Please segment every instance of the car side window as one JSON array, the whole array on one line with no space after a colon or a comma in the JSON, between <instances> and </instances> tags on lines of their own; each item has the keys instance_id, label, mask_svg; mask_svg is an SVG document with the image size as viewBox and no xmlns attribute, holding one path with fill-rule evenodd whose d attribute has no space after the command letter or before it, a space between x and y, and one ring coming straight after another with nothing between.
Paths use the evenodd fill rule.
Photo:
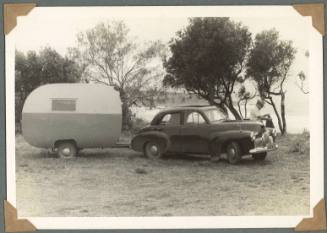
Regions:
<instances>
[{"instance_id":1,"label":"car side window","mask_svg":"<svg viewBox=\"0 0 327 233\"><path fill-rule=\"evenodd\" d=\"M198 112L190 112L187 116L186 120L186 124L194 124L196 125L201 124L205 124L206 122L202 115Z\"/></svg>"},{"instance_id":2,"label":"car side window","mask_svg":"<svg viewBox=\"0 0 327 233\"><path fill-rule=\"evenodd\" d=\"M159 123L159 124L164 125L180 125L180 113L169 113L165 115L164 115Z\"/></svg>"}]
</instances>

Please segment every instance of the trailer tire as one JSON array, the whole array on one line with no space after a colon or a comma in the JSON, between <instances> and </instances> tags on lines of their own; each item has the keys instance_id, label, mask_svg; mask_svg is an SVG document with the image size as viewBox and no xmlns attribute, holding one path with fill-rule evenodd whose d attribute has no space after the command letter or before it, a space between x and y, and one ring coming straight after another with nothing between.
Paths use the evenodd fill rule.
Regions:
<instances>
[{"instance_id":1,"label":"trailer tire","mask_svg":"<svg viewBox=\"0 0 327 233\"><path fill-rule=\"evenodd\" d=\"M73 142L67 141L65 142L60 142L57 147L57 153L59 158L68 159L75 158L77 154L77 148L75 143Z\"/></svg>"}]
</instances>

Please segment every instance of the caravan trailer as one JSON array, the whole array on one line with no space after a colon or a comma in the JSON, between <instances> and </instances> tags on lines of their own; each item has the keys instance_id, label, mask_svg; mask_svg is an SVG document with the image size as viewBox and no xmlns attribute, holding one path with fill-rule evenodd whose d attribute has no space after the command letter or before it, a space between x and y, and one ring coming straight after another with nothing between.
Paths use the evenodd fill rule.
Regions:
<instances>
[{"instance_id":1,"label":"caravan trailer","mask_svg":"<svg viewBox=\"0 0 327 233\"><path fill-rule=\"evenodd\" d=\"M34 90L27 98L24 104L22 114L22 129L25 140L30 144L36 147L45 148L51 148L57 151L58 155L65 158L70 158L75 156L80 148L98 148L111 147L118 141L121 131L122 116L121 105L119 94L113 87L97 84L48 84L40 87Z\"/></svg>"}]
</instances>

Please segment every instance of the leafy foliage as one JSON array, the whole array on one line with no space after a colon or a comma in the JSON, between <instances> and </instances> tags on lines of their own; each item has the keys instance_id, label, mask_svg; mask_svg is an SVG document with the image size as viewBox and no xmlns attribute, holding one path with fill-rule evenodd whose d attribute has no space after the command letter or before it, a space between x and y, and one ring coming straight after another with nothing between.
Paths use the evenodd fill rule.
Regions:
<instances>
[{"instance_id":1,"label":"leafy foliage","mask_svg":"<svg viewBox=\"0 0 327 233\"><path fill-rule=\"evenodd\" d=\"M298 86L302 93L307 94L309 94L309 91L306 90L304 86L304 84L307 79L307 78L304 72L302 71L300 71L297 75L298 79L300 82L300 84L296 83L297 87Z\"/></svg>"},{"instance_id":2,"label":"leafy foliage","mask_svg":"<svg viewBox=\"0 0 327 233\"><path fill-rule=\"evenodd\" d=\"M30 51L25 54L16 50L15 59L15 102L15 118L18 132L20 132L20 127L21 113L23 106L25 100L31 91L42 85L50 83L70 83L79 82L81 77L81 69L75 62L67 57L62 56L54 50L50 48L45 48L38 53L34 51Z\"/></svg>"},{"instance_id":3,"label":"leafy foliage","mask_svg":"<svg viewBox=\"0 0 327 233\"><path fill-rule=\"evenodd\" d=\"M247 118L247 111L248 113L247 107L248 101L255 98L257 96L257 92L253 93L252 93L248 90L244 84L241 84L240 88L238 90L237 94L238 100L237 102L239 114L243 117L241 118ZM242 112L242 106L241 108L242 103L243 105L244 110Z\"/></svg>"},{"instance_id":4,"label":"leafy foliage","mask_svg":"<svg viewBox=\"0 0 327 233\"><path fill-rule=\"evenodd\" d=\"M161 60L165 48L159 41L151 42L143 46L136 43L134 39L129 37L128 33L128 29L122 21L116 21L109 23L101 23L90 29L84 32L79 33L77 37L79 47L71 50L71 54L83 64L84 70L83 78L89 82L101 83L112 86L119 91L123 110L123 130L129 130L131 126L130 111L130 107L135 104L148 102L153 103L153 97L161 94L161 78L163 75Z\"/></svg>"},{"instance_id":5,"label":"leafy foliage","mask_svg":"<svg viewBox=\"0 0 327 233\"><path fill-rule=\"evenodd\" d=\"M301 133L303 134L296 135L294 139L291 141L289 149L289 152L294 153L294 152L299 154L302 155L308 155L310 152L310 133L307 131L305 130Z\"/></svg>"},{"instance_id":6,"label":"leafy foliage","mask_svg":"<svg viewBox=\"0 0 327 233\"><path fill-rule=\"evenodd\" d=\"M279 33L274 29L270 30L264 31L256 35L254 46L250 53L247 65L246 75L255 81L260 95L266 102L272 106L277 117L280 130L282 134L286 134L285 97L286 91L284 87L285 82L288 76L289 71L295 57L296 50L293 46L291 41L283 41L279 39ZM279 111L277 108L274 101L274 97L281 97L281 105Z\"/></svg>"},{"instance_id":7,"label":"leafy foliage","mask_svg":"<svg viewBox=\"0 0 327 233\"><path fill-rule=\"evenodd\" d=\"M191 18L187 28L177 33L176 37L170 42L170 48L172 55L164 64L167 74L164 79L164 85L174 87L183 87L190 92L196 94L205 99L211 104L213 104L223 109L229 108L236 118L241 118L233 105L232 94L234 90L235 83L240 79L244 68L244 63L250 47L251 41L251 34L246 27L227 18Z\"/></svg>"},{"instance_id":8,"label":"leafy foliage","mask_svg":"<svg viewBox=\"0 0 327 233\"><path fill-rule=\"evenodd\" d=\"M247 65L247 75L253 78L257 83L260 94L265 98L272 94L275 94L274 89L278 88L277 94L283 90L283 85L287 77L288 72L293 61L295 57L295 53L296 51L293 47L291 41L283 41L279 40L279 33L275 29L271 29L273 30L264 31L256 35L253 49L251 51Z\"/></svg>"}]
</instances>

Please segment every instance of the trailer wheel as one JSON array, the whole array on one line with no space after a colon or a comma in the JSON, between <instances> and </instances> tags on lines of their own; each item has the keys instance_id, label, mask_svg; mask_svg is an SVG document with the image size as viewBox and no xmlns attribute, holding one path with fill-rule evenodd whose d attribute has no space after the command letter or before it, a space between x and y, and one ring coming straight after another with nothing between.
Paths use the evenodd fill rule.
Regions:
<instances>
[{"instance_id":1,"label":"trailer wheel","mask_svg":"<svg viewBox=\"0 0 327 233\"><path fill-rule=\"evenodd\" d=\"M57 152L59 157L61 158L68 159L76 157L77 153L77 149L75 143L73 142L63 142L59 144L57 148L58 150Z\"/></svg>"}]
</instances>

